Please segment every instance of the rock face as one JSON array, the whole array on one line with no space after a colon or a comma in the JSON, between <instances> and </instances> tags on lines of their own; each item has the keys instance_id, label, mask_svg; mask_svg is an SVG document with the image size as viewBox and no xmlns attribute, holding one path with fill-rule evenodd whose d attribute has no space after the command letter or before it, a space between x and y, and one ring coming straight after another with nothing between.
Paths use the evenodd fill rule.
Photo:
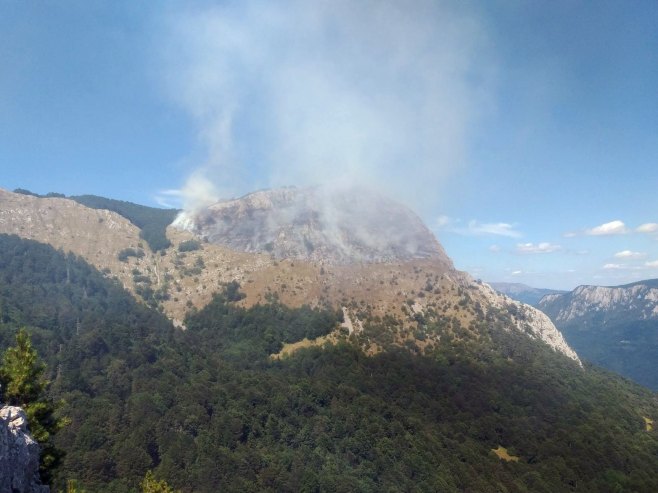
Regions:
<instances>
[{"instance_id":1,"label":"rock face","mask_svg":"<svg viewBox=\"0 0 658 493\"><path fill-rule=\"evenodd\" d=\"M658 370L655 363L658 359L658 279L642 281L626 285L610 287L598 286L580 286L566 294L545 296L540 302L539 308L547 314L581 356L610 370L614 371L654 390L658 390Z\"/></svg>"},{"instance_id":2,"label":"rock face","mask_svg":"<svg viewBox=\"0 0 658 493\"><path fill-rule=\"evenodd\" d=\"M290 258L341 264L384 262L418 259L435 259L451 266L451 262L439 244L417 215L400 204L373 192L357 188L336 190L317 188L285 188L255 192L235 200L220 202L193 214L179 217L175 224L191 231L212 243L223 245L235 250L252 253L268 253L279 259Z\"/></svg>"},{"instance_id":3,"label":"rock face","mask_svg":"<svg viewBox=\"0 0 658 493\"><path fill-rule=\"evenodd\" d=\"M658 319L658 280L647 280L626 285L610 287L598 286L580 286L569 293L558 295L554 294L546 296L540 301L539 308L546 312L555 322L562 323L578 322L582 324L587 324L595 320L595 323L608 323L615 320L631 319L640 320Z\"/></svg>"},{"instance_id":4,"label":"rock face","mask_svg":"<svg viewBox=\"0 0 658 493\"><path fill-rule=\"evenodd\" d=\"M39 445L30 435L27 429L27 418L24 411L20 407L5 406L0 409L0 493L50 493L49 487L41 484L39 477Z\"/></svg>"},{"instance_id":5,"label":"rock face","mask_svg":"<svg viewBox=\"0 0 658 493\"><path fill-rule=\"evenodd\" d=\"M560 352L577 362L580 363L578 355L570 346L561 333L546 314L531 306L512 299L496 291L490 286L484 283L476 283L478 288L490 305L507 311L511 316L515 329L528 335L529 337L543 341L556 351Z\"/></svg>"}]
</instances>

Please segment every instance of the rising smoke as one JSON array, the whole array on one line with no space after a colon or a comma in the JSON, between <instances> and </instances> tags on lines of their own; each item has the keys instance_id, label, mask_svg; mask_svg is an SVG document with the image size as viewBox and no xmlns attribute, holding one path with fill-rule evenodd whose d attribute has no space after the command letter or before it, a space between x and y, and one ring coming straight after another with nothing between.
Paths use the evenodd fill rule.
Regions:
<instances>
[{"instance_id":1,"label":"rising smoke","mask_svg":"<svg viewBox=\"0 0 658 493\"><path fill-rule=\"evenodd\" d=\"M229 198L258 188L329 183L336 186L356 184L376 188L422 211L434 204L448 175L465 164L471 131L490 95L492 68L483 30L476 16L460 7L459 2L371 0L291 1L248 0L179 11L169 17L166 47L168 93L189 113L198 126L205 157L181 189L186 210L192 209L216 197Z\"/></svg>"}]
</instances>

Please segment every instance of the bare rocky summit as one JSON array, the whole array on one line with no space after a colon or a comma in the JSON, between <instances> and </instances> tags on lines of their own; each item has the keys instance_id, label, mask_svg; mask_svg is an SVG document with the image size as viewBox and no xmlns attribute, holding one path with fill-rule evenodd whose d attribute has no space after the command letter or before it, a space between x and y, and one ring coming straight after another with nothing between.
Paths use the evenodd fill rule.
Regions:
<instances>
[{"instance_id":1,"label":"bare rocky summit","mask_svg":"<svg viewBox=\"0 0 658 493\"><path fill-rule=\"evenodd\" d=\"M5 406L0 409L0 493L49 493L49 487L41 484L39 477L39 457L40 449L38 444L30 435L27 428L27 417L22 408L11 406Z\"/></svg>"},{"instance_id":2,"label":"bare rocky summit","mask_svg":"<svg viewBox=\"0 0 658 493\"><path fill-rule=\"evenodd\" d=\"M227 246L234 250L251 253L268 253L279 259L298 259L341 264L385 262L418 259L432 259L451 266L451 262L438 242L416 214L402 205L377 193L359 188L342 189L338 190L315 187L302 189L292 188L258 191L238 199L220 202L192 214L186 214L175 223L211 243Z\"/></svg>"}]
</instances>

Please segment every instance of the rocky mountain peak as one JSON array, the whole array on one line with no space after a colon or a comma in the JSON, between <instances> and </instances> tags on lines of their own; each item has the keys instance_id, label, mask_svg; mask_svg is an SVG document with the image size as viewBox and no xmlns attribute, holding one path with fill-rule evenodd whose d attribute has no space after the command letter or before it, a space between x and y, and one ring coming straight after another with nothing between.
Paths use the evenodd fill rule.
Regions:
<instances>
[{"instance_id":1,"label":"rocky mountain peak","mask_svg":"<svg viewBox=\"0 0 658 493\"><path fill-rule=\"evenodd\" d=\"M311 188L285 188L253 192L238 199L219 202L194 213L185 213L177 219L175 225L192 232L211 243L226 246L234 250L252 253L268 253L277 258L290 258L339 264L388 262L418 259L434 259L452 267L451 262L434 236L415 213L401 204L372 191L359 188L333 189L315 187Z\"/></svg>"}]
</instances>

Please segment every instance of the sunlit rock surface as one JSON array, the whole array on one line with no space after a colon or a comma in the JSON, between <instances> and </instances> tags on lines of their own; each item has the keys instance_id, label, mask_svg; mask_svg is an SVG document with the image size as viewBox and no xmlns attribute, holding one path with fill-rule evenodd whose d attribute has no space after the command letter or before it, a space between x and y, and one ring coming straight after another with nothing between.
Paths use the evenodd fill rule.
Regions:
<instances>
[{"instance_id":1,"label":"sunlit rock surface","mask_svg":"<svg viewBox=\"0 0 658 493\"><path fill-rule=\"evenodd\" d=\"M49 487L41 484L39 477L39 446L29 433L27 427L27 418L22 408L11 406L5 406L0 409L0 493L49 493Z\"/></svg>"}]
</instances>

